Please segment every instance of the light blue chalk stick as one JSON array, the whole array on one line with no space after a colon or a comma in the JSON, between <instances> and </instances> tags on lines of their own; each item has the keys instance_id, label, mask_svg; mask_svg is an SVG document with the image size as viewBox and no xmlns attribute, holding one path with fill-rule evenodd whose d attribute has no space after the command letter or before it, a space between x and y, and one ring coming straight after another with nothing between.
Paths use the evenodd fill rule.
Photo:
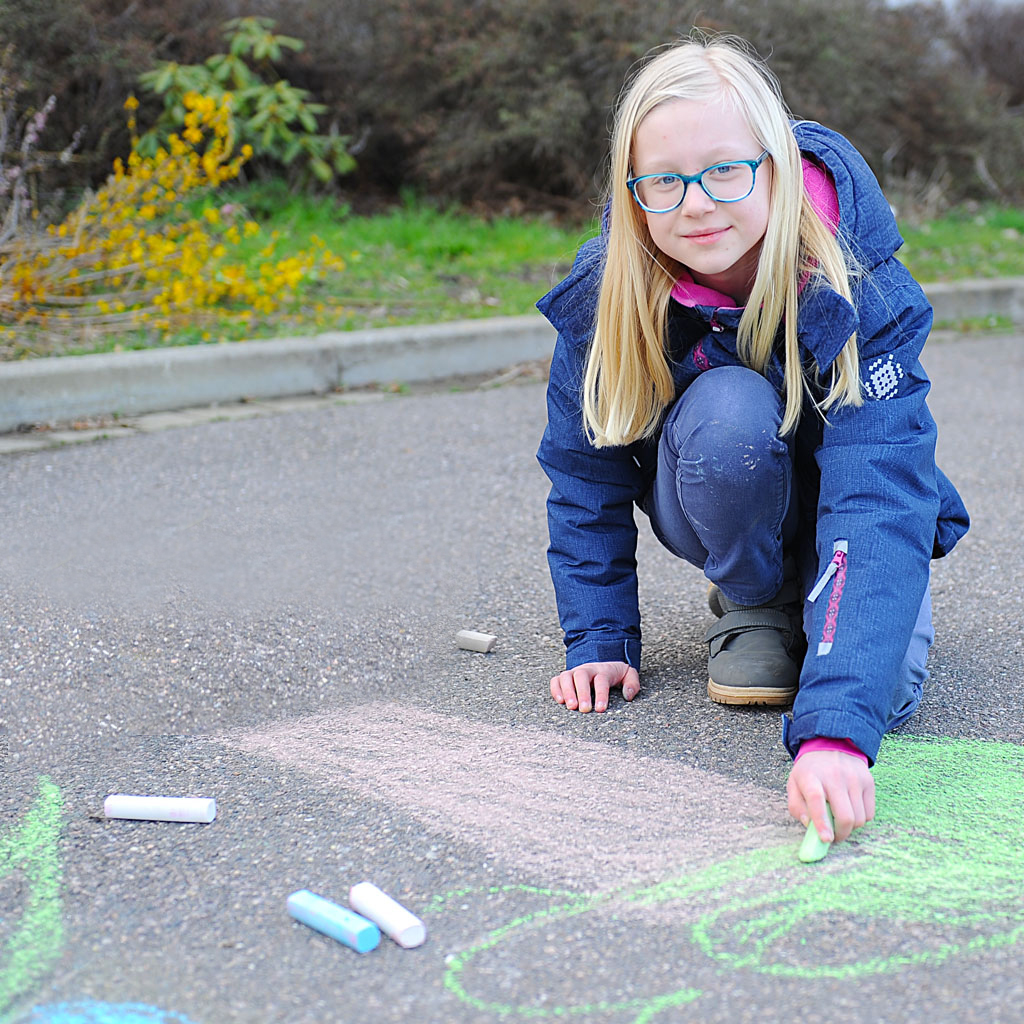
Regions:
<instances>
[{"instance_id":1,"label":"light blue chalk stick","mask_svg":"<svg viewBox=\"0 0 1024 1024\"><path fill-rule=\"evenodd\" d=\"M807 831L799 849L799 859L805 863L817 862L823 859L829 851L831 843L822 841L813 820L808 825ZM826 806L826 811L830 826L834 830L834 821L831 810Z\"/></svg>"},{"instance_id":2,"label":"light blue chalk stick","mask_svg":"<svg viewBox=\"0 0 1024 1024\"><path fill-rule=\"evenodd\" d=\"M295 919L361 953L371 951L378 946L381 936L378 926L364 917L334 903L307 890L300 890L291 894L287 900L288 911Z\"/></svg>"}]
</instances>

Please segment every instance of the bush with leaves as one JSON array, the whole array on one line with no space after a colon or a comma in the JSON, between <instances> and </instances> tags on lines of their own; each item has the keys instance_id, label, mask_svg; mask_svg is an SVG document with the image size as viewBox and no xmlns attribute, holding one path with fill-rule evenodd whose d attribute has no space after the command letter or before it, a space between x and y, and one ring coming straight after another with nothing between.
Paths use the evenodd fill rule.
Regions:
<instances>
[{"instance_id":1,"label":"bush with leaves","mask_svg":"<svg viewBox=\"0 0 1024 1024\"><path fill-rule=\"evenodd\" d=\"M962 57L955 44L957 26L940 2L895 5L879 0L649 0L641 5L612 0L434 0L308 0L292 9L292 19L304 18L311 44L311 64L322 74L322 96L343 119L343 129L360 140L360 181L388 182L396 176L435 195L487 202L534 196L540 201L592 199L603 182L612 108L625 75L645 52L687 34L695 24L712 31L734 32L750 40L778 74L796 116L822 120L851 138L887 185L895 189L908 182L939 189L945 201L1024 194L1024 162L1015 168L1013 156L1024 144L1024 124L988 86L992 79Z\"/></svg>"},{"instance_id":2,"label":"bush with leaves","mask_svg":"<svg viewBox=\"0 0 1024 1024\"><path fill-rule=\"evenodd\" d=\"M274 19L259 17L234 18L223 25L229 52L213 54L200 64L183 65L173 62L162 62L139 77L143 86L163 99L164 111L152 130L142 137L139 151L149 155L181 121L184 113L184 97L195 92L218 100L229 94L232 99L231 129L241 142L251 147L256 160L299 172L295 184L306 184L310 175L324 185L353 170L355 163L347 148L349 140L332 128L325 135L318 132L317 118L327 110L323 104L312 102L308 90L296 87L273 71L286 51L300 51L304 45L301 39L273 32Z\"/></svg>"},{"instance_id":3,"label":"bush with leaves","mask_svg":"<svg viewBox=\"0 0 1024 1024\"><path fill-rule=\"evenodd\" d=\"M234 146L230 100L191 93L184 95L182 124L152 156L139 153L134 117L137 101L128 99L129 125L135 145L126 161L115 160L114 171L96 194L87 194L73 212L43 233L16 239L0 251L0 355L9 358L88 346L105 336L139 330L162 337L205 324L205 339L238 322L253 328L294 301L298 288L310 278L343 269L343 263L315 239L312 249L288 257L276 257L276 238L264 239L257 266L238 256L242 248L260 242L261 227L238 207L217 201L217 189L234 178L251 154L249 145Z\"/></svg>"},{"instance_id":4,"label":"bush with leaves","mask_svg":"<svg viewBox=\"0 0 1024 1024\"><path fill-rule=\"evenodd\" d=\"M647 50L686 34L694 24L749 38L780 76L795 115L822 120L851 137L890 191L931 196L937 204L997 196L1009 201L1024 197L1024 123L1019 86L1020 3L926 0L898 4L875 0L593 0L413 0L249 0L247 13L274 16L281 35L307 41L302 51L280 43L277 53L241 61L269 87L281 79L327 107L315 114L320 123L334 124L359 166L332 187L348 190L354 201L391 198L408 188L437 197L519 208L524 204L586 211L603 183L611 109L626 72ZM143 70L171 62L213 75L205 60L221 50L221 24L239 11L236 0L184 0L113 5L106 0L0 0L0 23L19 50L36 109L53 93L59 101L50 123L62 139L88 119L81 163L68 167L99 180L126 139L113 117L125 84ZM165 98L142 96L146 115L158 116ZM290 169L308 168L299 152ZM280 111L295 104L276 99ZM294 121L288 131L307 130Z\"/></svg>"}]
</instances>

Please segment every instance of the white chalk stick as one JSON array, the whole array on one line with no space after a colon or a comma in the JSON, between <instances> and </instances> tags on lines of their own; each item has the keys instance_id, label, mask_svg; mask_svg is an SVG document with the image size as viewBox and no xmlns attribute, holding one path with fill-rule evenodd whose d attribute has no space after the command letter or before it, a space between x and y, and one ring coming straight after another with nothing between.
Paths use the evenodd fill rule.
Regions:
<instances>
[{"instance_id":1,"label":"white chalk stick","mask_svg":"<svg viewBox=\"0 0 1024 1024\"><path fill-rule=\"evenodd\" d=\"M496 643L497 637L492 635L463 629L456 634L457 643L459 648L483 653L488 653L492 651Z\"/></svg>"},{"instance_id":2,"label":"white chalk stick","mask_svg":"<svg viewBox=\"0 0 1024 1024\"><path fill-rule=\"evenodd\" d=\"M422 921L372 883L362 882L350 887L349 902L358 913L372 921L386 934L403 948L412 948L422 944L426 937L426 928Z\"/></svg>"},{"instance_id":3,"label":"white chalk stick","mask_svg":"<svg viewBox=\"0 0 1024 1024\"><path fill-rule=\"evenodd\" d=\"M198 798L158 797L117 794L106 797L104 803L104 814L109 818L162 821L205 823L212 822L216 815L216 803L214 799Z\"/></svg>"}]
</instances>

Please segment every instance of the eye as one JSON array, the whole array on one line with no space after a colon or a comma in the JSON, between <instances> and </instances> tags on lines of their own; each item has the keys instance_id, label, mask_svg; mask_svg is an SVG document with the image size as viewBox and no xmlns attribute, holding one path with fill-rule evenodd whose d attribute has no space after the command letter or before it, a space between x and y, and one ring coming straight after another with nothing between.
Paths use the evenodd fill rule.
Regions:
<instances>
[{"instance_id":1,"label":"eye","mask_svg":"<svg viewBox=\"0 0 1024 1024\"><path fill-rule=\"evenodd\" d=\"M680 178L674 174L665 174L653 176L647 179L645 183L648 189L662 192L675 190L679 186Z\"/></svg>"},{"instance_id":2,"label":"eye","mask_svg":"<svg viewBox=\"0 0 1024 1024\"><path fill-rule=\"evenodd\" d=\"M737 163L726 163L713 166L704 172L704 176L716 180L726 180L749 171L748 165Z\"/></svg>"}]
</instances>

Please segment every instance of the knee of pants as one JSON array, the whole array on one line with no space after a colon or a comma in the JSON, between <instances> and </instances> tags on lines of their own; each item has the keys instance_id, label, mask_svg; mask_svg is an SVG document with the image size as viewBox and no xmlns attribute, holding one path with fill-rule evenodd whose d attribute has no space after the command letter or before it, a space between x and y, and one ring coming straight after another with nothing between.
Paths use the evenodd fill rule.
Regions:
<instances>
[{"instance_id":1,"label":"knee of pants","mask_svg":"<svg viewBox=\"0 0 1024 1024\"><path fill-rule=\"evenodd\" d=\"M680 461L695 468L701 477L757 486L761 478L777 471L772 459L788 451L787 443L777 436L781 421L781 401L771 384L759 374L744 367L722 367L707 371L694 381L672 409L663 430L663 438Z\"/></svg>"}]
</instances>

